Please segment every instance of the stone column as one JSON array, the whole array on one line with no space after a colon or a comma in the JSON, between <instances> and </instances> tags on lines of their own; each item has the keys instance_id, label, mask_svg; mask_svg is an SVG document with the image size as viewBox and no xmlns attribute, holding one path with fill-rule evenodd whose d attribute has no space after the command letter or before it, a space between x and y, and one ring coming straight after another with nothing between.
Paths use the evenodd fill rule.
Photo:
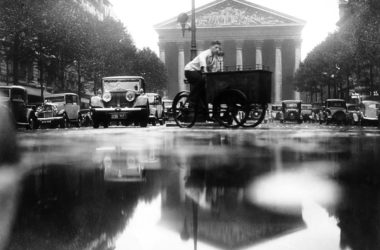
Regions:
<instances>
[{"instance_id":1,"label":"stone column","mask_svg":"<svg viewBox=\"0 0 380 250\"><path fill-rule=\"evenodd\" d=\"M179 87L179 91L182 91L186 89L186 87L184 83L184 72L185 60L184 43L178 43L178 77Z\"/></svg>"},{"instance_id":2,"label":"stone column","mask_svg":"<svg viewBox=\"0 0 380 250\"><path fill-rule=\"evenodd\" d=\"M161 61L165 64L166 62L166 54L165 43L160 42L159 45L159 56Z\"/></svg>"},{"instance_id":3,"label":"stone column","mask_svg":"<svg viewBox=\"0 0 380 250\"><path fill-rule=\"evenodd\" d=\"M238 70L242 70L243 68L243 42L245 42L241 40L237 40L236 43L236 69Z\"/></svg>"},{"instance_id":4,"label":"stone column","mask_svg":"<svg viewBox=\"0 0 380 250\"><path fill-rule=\"evenodd\" d=\"M277 103L281 102L282 100L282 40L275 40L275 75L274 94L274 102Z\"/></svg>"},{"instance_id":5,"label":"stone column","mask_svg":"<svg viewBox=\"0 0 380 250\"><path fill-rule=\"evenodd\" d=\"M295 39L295 62L294 73L298 70L301 62L301 47L302 41L301 39L297 39L296 41ZM294 91L294 98L295 100L299 100L301 99L301 95L300 92L296 91Z\"/></svg>"},{"instance_id":6,"label":"stone column","mask_svg":"<svg viewBox=\"0 0 380 250\"><path fill-rule=\"evenodd\" d=\"M256 54L256 68L261 69L263 64L262 53L262 48L264 41L262 40L257 40L256 42L255 40Z\"/></svg>"}]
</instances>

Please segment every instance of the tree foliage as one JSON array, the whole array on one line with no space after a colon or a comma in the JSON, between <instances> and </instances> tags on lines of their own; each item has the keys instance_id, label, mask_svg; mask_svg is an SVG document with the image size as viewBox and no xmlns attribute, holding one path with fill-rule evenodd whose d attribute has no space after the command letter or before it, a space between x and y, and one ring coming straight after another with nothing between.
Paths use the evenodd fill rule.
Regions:
<instances>
[{"instance_id":1,"label":"tree foliage","mask_svg":"<svg viewBox=\"0 0 380 250\"><path fill-rule=\"evenodd\" d=\"M69 80L73 82L80 92L84 90L80 80L81 76L87 80L99 83L102 76L142 74L146 76L148 85L154 91L162 90L166 83L166 71L164 66L159 60L155 53L148 49L138 50L135 45L132 38L121 22L109 17L101 20L84 10L76 0L0 0L0 39L6 58L13 63L13 83L18 84L20 65L24 62L38 62L40 71L46 74L39 81L46 81L54 85L56 90L67 91ZM71 74L75 75L77 79L72 79L67 76Z\"/></svg>"},{"instance_id":2,"label":"tree foliage","mask_svg":"<svg viewBox=\"0 0 380 250\"><path fill-rule=\"evenodd\" d=\"M340 27L338 31L328 36L325 41L316 47L307 57L296 74L295 80L295 84L298 89L305 92L315 93L315 89L319 91L321 95L328 94L328 87L334 90L334 94L330 93L331 97L349 98L349 90L364 90L369 95L374 93L379 90L380 70L380 4L378 0L350 0L347 5L345 17L340 21Z\"/></svg>"}]
</instances>

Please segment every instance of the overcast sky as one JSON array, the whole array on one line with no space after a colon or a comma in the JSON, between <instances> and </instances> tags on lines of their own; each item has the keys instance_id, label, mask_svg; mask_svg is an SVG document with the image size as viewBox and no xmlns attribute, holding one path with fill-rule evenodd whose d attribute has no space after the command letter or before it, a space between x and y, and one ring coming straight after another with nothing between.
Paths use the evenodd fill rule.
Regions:
<instances>
[{"instance_id":1,"label":"overcast sky","mask_svg":"<svg viewBox=\"0 0 380 250\"><path fill-rule=\"evenodd\" d=\"M158 36L152 26L156 24L176 16L191 9L191 0L111 0L114 6L114 11L116 15L125 25L132 36L138 48L149 47L158 53ZM248 0L252 2L304 20L307 22L303 32L302 59L318 44L325 39L328 33L336 30L336 23L339 19L338 0ZM214 0L195 0L197 8Z\"/></svg>"}]
</instances>

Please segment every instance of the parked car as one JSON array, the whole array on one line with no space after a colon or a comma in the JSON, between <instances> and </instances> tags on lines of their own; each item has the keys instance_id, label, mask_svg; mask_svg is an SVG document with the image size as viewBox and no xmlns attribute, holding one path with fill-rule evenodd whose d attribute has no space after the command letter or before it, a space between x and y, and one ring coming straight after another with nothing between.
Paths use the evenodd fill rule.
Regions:
<instances>
[{"instance_id":1,"label":"parked car","mask_svg":"<svg viewBox=\"0 0 380 250\"><path fill-rule=\"evenodd\" d=\"M106 129L112 121L118 124L127 125L133 124L143 127L147 127L149 120L149 114L150 116L148 97L144 93L145 81L143 77L139 76L115 76L113 77L106 77L102 79L102 97L97 96L91 97L91 116L93 123L93 127L98 128L101 124Z\"/></svg>"},{"instance_id":2,"label":"parked car","mask_svg":"<svg viewBox=\"0 0 380 250\"><path fill-rule=\"evenodd\" d=\"M270 111L270 116L272 121L277 120L279 121L281 118L282 108L282 104L271 104Z\"/></svg>"},{"instance_id":3,"label":"parked car","mask_svg":"<svg viewBox=\"0 0 380 250\"><path fill-rule=\"evenodd\" d=\"M164 120L167 121L175 119L173 117L172 107L173 101L174 100L167 99L163 99L163 110Z\"/></svg>"},{"instance_id":4,"label":"parked car","mask_svg":"<svg viewBox=\"0 0 380 250\"><path fill-rule=\"evenodd\" d=\"M43 126L56 127L64 128L68 126L68 120L63 114L63 112L59 113L58 110L57 105L53 104L54 103L45 102L45 103L37 107L36 111L36 115L38 122L38 126L41 127Z\"/></svg>"},{"instance_id":5,"label":"parked car","mask_svg":"<svg viewBox=\"0 0 380 250\"><path fill-rule=\"evenodd\" d=\"M347 108L345 100L341 99L327 99L325 103L325 118L326 124L332 123L341 124L347 124L348 120L347 117Z\"/></svg>"},{"instance_id":6,"label":"parked car","mask_svg":"<svg viewBox=\"0 0 380 250\"><path fill-rule=\"evenodd\" d=\"M302 118L304 122L311 122L313 120L313 116L312 105L310 104L301 104L301 112Z\"/></svg>"},{"instance_id":7,"label":"parked car","mask_svg":"<svg viewBox=\"0 0 380 250\"><path fill-rule=\"evenodd\" d=\"M377 122L378 118L378 111L380 108L380 103L379 101L365 100L360 104L361 118L361 125L374 124Z\"/></svg>"},{"instance_id":8,"label":"parked car","mask_svg":"<svg viewBox=\"0 0 380 250\"><path fill-rule=\"evenodd\" d=\"M281 115L280 122L283 123L287 121L294 122L302 123L303 119L301 112L301 103L303 103L299 100L286 100L282 102L282 110Z\"/></svg>"},{"instance_id":9,"label":"parked car","mask_svg":"<svg viewBox=\"0 0 380 250\"><path fill-rule=\"evenodd\" d=\"M16 126L25 127L28 129L36 129L38 126L38 122L35 114L34 107L28 106L28 102L27 91L24 87L20 86L0 86L0 104L5 108L11 113L14 120Z\"/></svg>"},{"instance_id":10,"label":"parked car","mask_svg":"<svg viewBox=\"0 0 380 250\"><path fill-rule=\"evenodd\" d=\"M347 105L347 109L348 115L347 113L348 123L352 125L359 125L361 122L362 117L359 105L358 104L354 104L350 103L351 104L345 104Z\"/></svg>"},{"instance_id":11,"label":"parked car","mask_svg":"<svg viewBox=\"0 0 380 250\"><path fill-rule=\"evenodd\" d=\"M150 123L154 126L158 123L162 126L165 122L163 110L164 109L162 99L160 95L155 93L146 93L147 97L148 95L150 113L149 120Z\"/></svg>"},{"instance_id":12,"label":"parked car","mask_svg":"<svg viewBox=\"0 0 380 250\"><path fill-rule=\"evenodd\" d=\"M73 93L61 93L59 94L54 94L50 96L45 98L45 102L55 106L57 109L58 115L63 117L65 125L65 127L69 127L72 124L78 126L80 126L80 120L79 113L80 107L79 98L77 94Z\"/></svg>"}]
</instances>

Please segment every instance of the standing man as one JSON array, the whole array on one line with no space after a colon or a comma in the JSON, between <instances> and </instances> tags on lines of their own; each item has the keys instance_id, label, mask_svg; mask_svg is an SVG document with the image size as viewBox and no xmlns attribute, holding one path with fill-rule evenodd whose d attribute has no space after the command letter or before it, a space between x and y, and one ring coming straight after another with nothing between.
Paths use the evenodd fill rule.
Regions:
<instances>
[{"instance_id":1,"label":"standing man","mask_svg":"<svg viewBox=\"0 0 380 250\"><path fill-rule=\"evenodd\" d=\"M217 71L218 61L218 55L221 50L221 43L218 41L214 41L210 43L210 48L202 52L190 62L185 66L185 76L190 84L192 85L190 96L190 103L195 105L197 101L197 98L201 97L204 101L206 99L205 92L205 83L202 77L202 73L213 72Z\"/></svg>"}]
</instances>

